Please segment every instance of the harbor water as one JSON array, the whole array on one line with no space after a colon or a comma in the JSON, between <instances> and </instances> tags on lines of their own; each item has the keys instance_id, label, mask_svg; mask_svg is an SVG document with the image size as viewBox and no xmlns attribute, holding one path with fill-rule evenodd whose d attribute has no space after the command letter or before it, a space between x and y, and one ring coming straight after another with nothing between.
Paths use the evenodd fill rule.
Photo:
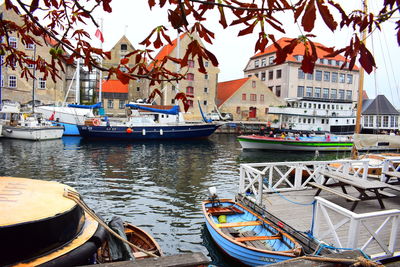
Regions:
<instances>
[{"instance_id":1,"label":"harbor water","mask_svg":"<svg viewBox=\"0 0 400 267\"><path fill-rule=\"evenodd\" d=\"M219 196L223 198L233 198L237 190L239 178L239 163L258 162L313 160L317 156L313 153L262 151L242 151L235 135L215 134L208 139L192 141L173 141L128 143L124 142L87 141L77 137L65 137L59 140L36 142L0 138L0 176L21 177L57 181L71 186L78 190L87 204L107 221L115 215L144 229L153 235L166 255L190 252L201 252L210 257L212 264L219 266L230 266L228 260L218 251L207 233L201 211L201 201L207 198L208 187L216 186ZM342 152L320 153L318 160L340 159L349 155Z\"/></svg>"}]
</instances>

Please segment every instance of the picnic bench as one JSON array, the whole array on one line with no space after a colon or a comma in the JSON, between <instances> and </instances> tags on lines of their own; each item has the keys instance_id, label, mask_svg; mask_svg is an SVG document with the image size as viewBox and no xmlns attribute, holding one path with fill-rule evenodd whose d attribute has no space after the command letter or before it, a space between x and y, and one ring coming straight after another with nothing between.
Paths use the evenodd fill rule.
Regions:
<instances>
[{"instance_id":1,"label":"picnic bench","mask_svg":"<svg viewBox=\"0 0 400 267\"><path fill-rule=\"evenodd\" d=\"M389 183L390 178L397 178L397 182L394 183L396 184L400 183L400 172L396 171L382 171L382 174L385 175L385 182L388 183Z\"/></svg>"},{"instance_id":2,"label":"picnic bench","mask_svg":"<svg viewBox=\"0 0 400 267\"><path fill-rule=\"evenodd\" d=\"M396 190L390 185L386 183L378 181L370 181L359 178L355 178L354 176L334 171L328 171L327 170L317 172L325 177L323 184L319 184L312 182L307 183L312 186L318 188L318 189L315 195L319 195L322 190L333 193L346 199L354 202L350 210L353 212L357 205L360 201L377 199L380 205L381 209L386 209L382 200L383 198L394 197L395 195L387 192L381 191L386 188L390 188ZM347 193L346 186L350 186L356 189L359 193L359 197L353 197ZM343 192L343 193L332 188L332 187L336 186L340 186ZM334 183L327 183L331 180L337 181ZM368 193L372 193L372 195L366 194Z\"/></svg>"}]
</instances>

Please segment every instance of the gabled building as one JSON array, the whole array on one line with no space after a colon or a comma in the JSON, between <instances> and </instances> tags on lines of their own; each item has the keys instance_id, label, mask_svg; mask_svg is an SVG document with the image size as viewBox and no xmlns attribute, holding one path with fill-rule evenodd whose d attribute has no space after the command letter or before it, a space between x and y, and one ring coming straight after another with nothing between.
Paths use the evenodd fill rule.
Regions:
<instances>
[{"instance_id":1,"label":"gabled building","mask_svg":"<svg viewBox=\"0 0 400 267\"><path fill-rule=\"evenodd\" d=\"M129 53L134 51L135 49L131 43L125 35L123 35L118 42L114 45L110 51L111 53L111 59L105 59L102 63L104 67L108 68L112 67L116 67L120 64L120 60ZM129 85L128 83L127 101L135 101L139 99L143 99L148 97L150 93L148 89L148 82L143 79L139 80L130 80ZM110 102L110 98L106 99L108 100L103 99L103 105L107 112L107 107ZM129 63L126 65L131 68L135 65L134 58L135 57L131 57ZM109 73L103 73L103 78L104 80ZM111 76L110 80L117 80L116 77ZM116 98L115 100L116 104L120 99ZM124 71L123 67L121 70Z\"/></svg>"},{"instance_id":2,"label":"gabled building","mask_svg":"<svg viewBox=\"0 0 400 267\"><path fill-rule=\"evenodd\" d=\"M234 120L255 120L266 121L273 119L269 118L268 111L270 106L276 106L285 105L285 102L277 97L259 78L253 76L240 79L223 82L218 83L217 92L217 105L220 112L232 113Z\"/></svg>"},{"instance_id":3,"label":"gabled building","mask_svg":"<svg viewBox=\"0 0 400 267\"><path fill-rule=\"evenodd\" d=\"M126 116L125 106L128 102L129 96L129 88L128 84L124 84L118 80L109 80L103 82L102 91L103 106L105 110L107 116L123 117Z\"/></svg>"},{"instance_id":4,"label":"gabled building","mask_svg":"<svg viewBox=\"0 0 400 267\"><path fill-rule=\"evenodd\" d=\"M205 61L204 63L207 73L205 74L198 71L199 66L198 65L197 58L191 58L188 63L188 67L180 68L178 64L169 61L165 66L168 70L186 75L186 79L175 82L164 82L159 86L150 88L151 91L155 88L159 88L163 95L162 100L160 97L154 100L159 104L168 105L175 104L179 104L181 108L181 111L184 111L182 103L178 102L174 99L177 93L184 92L189 100L190 108L184 115L185 119L190 120L201 120L201 113L197 101L199 101L203 112L206 113L211 112L215 107L216 90L218 78L219 68L213 66L211 62ZM162 60L167 55L177 58L182 58L190 42L195 38L201 42L199 38L195 35L191 36L187 34L183 34L179 38L172 41L172 43L165 46L160 50L155 59L158 60Z\"/></svg>"},{"instance_id":5,"label":"gabled building","mask_svg":"<svg viewBox=\"0 0 400 267\"><path fill-rule=\"evenodd\" d=\"M274 94L282 99L302 97L327 100L333 101L338 100L345 100L351 102L356 101L358 96L358 89L359 71L356 65L351 72L348 68L340 69L345 60L344 56L338 55L333 58L324 58L328 53L319 47L326 47L320 43L316 43L318 57L313 74L306 74L301 69L301 63L305 48L304 44L299 44L294 50L292 54L289 55L284 63L278 65L273 62L276 57L277 49L273 44L269 46L262 52L251 57L244 70L245 77L255 76L260 78ZM282 47L288 44L289 38L281 38L276 42Z\"/></svg>"},{"instance_id":6,"label":"gabled building","mask_svg":"<svg viewBox=\"0 0 400 267\"><path fill-rule=\"evenodd\" d=\"M364 99L362 105L362 113L361 124L363 133L380 133L383 131L391 132L389 131L398 131L399 127L398 123L400 114L384 95L379 95L374 99Z\"/></svg>"}]
</instances>

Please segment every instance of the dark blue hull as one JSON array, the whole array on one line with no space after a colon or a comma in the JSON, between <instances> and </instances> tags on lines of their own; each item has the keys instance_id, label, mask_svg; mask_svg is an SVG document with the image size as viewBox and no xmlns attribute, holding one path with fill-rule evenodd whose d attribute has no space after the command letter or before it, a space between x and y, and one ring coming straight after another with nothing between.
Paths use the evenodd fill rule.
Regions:
<instances>
[{"instance_id":1,"label":"dark blue hull","mask_svg":"<svg viewBox=\"0 0 400 267\"><path fill-rule=\"evenodd\" d=\"M78 126L79 133L84 138L128 140L149 140L172 139L191 139L206 138L215 132L215 130L221 125L211 124L196 124L190 125L165 126L143 126L137 127L115 126Z\"/></svg>"}]
</instances>

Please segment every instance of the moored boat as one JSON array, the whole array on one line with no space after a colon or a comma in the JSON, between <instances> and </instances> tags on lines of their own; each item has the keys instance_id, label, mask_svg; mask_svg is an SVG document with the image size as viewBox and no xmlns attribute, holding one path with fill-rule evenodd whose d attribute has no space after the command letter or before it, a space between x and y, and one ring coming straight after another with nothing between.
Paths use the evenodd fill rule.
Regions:
<instances>
[{"instance_id":1,"label":"moored boat","mask_svg":"<svg viewBox=\"0 0 400 267\"><path fill-rule=\"evenodd\" d=\"M202 208L207 228L216 244L229 256L242 263L251 266L265 265L279 262L297 257L302 254L302 249L300 245L296 240L281 229L244 206L229 199L214 200L203 201Z\"/></svg>"},{"instance_id":2,"label":"moored boat","mask_svg":"<svg viewBox=\"0 0 400 267\"><path fill-rule=\"evenodd\" d=\"M179 111L179 106L158 106L155 108L150 105L145 106L132 104L127 104L127 107L133 108L129 117L124 121L111 121L107 119L94 119L88 122L84 125L77 125L82 138L95 139L143 140L166 139L188 139L205 138L214 133L217 128L222 124L208 123L188 123L183 120L183 116Z\"/></svg>"},{"instance_id":3,"label":"moored boat","mask_svg":"<svg viewBox=\"0 0 400 267\"><path fill-rule=\"evenodd\" d=\"M243 149L253 149L276 150L301 151L346 151L351 150L353 144L351 140L346 137L340 137L334 136L328 138L324 136L298 137L299 138L291 137L287 137L283 138L279 137L272 137L256 135L242 135L237 138L239 142Z\"/></svg>"}]
</instances>

